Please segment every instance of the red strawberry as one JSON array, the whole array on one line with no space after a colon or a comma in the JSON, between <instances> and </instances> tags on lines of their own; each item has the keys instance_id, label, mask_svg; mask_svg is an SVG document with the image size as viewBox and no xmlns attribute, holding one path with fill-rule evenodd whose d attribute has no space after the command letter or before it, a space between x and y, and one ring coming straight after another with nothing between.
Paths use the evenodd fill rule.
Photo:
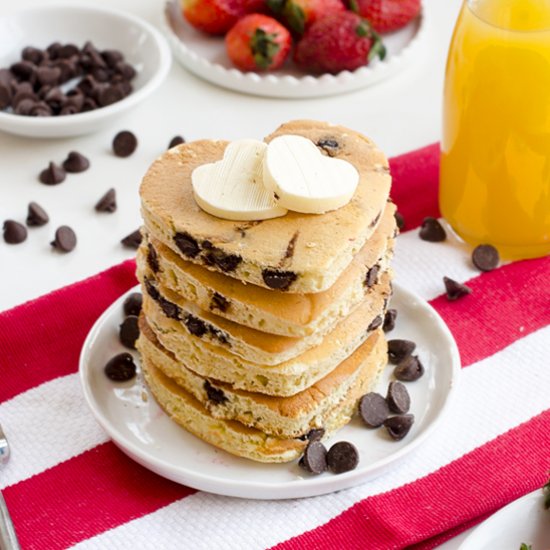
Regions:
<instances>
[{"instance_id":1,"label":"red strawberry","mask_svg":"<svg viewBox=\"0 0 550 550\"><path fill-rule=\"evenodd\" d=\"M315 21L323 17L336 12L340 12L346 10L342 0L286 0L282 10L282 14L289 27L294 31L301 35Z\"/></svg>"},{"instance_id":2,"label":"red strawberry","mask_svg":"<svg viewBox=\"0 0 550 550\"><path fill-rule=\"evenodd\" d=\"M201 31L211 34L225 34L245 12L245 6L246 2L242 0L181 0L182 11L185 18L192 26Z\"/></svg>"},{"instance_id":3,"label":"red strawberry","mask_svg":"<svg viewBox=\"0 0 550 550\"><path fill-rule=\"evenodd\" d=\"M376 55L383 59L385 55L385 48L379 37L372 29L368 22L355 13L348 11L344 11L323 17L311 25L297 45L294 56L295 62L305 70L318 73L322 72L337 73L343 70L351 71L368 64Z\"/></svg>"},{"instance_id":4,"label":"red strawberry","mask_svg":"<svg viewBox=\"0 0 550 550\"><path fill-rule=\"evenodd\" d=\"M240 69L245 71L270 70L279 68L285 61L290 51L292 41L289 31L281 24L272 17L260 14L250 14L240 19L230 30L225 37L225 41L227 53L232 62Z\"/></svg>"},{"instance_id":5,"label":"red strawberry","mask_svg":"<svg viewBox=\"0 0 550 550\"><path fill-rule=\"evenodd\" d=\"M412 20L419 14L421 6L421 0L350 0L350 8L363 17L369 20L372 26L377 32L384 33L400 29Z\"/></svg>"}]
</instances>

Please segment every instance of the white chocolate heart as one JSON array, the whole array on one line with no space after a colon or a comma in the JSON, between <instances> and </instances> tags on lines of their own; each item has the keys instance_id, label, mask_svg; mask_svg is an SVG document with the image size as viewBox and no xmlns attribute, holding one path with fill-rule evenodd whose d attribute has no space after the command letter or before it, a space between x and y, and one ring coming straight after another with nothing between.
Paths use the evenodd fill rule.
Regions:
<instances>
[{"instance_id":1,"label":"white chocolate heart","mask_svg":"<svg viewBox=\"0 0 550 550\"><path fill-rule=\"evenodd\" d=\"M268 191L263 185L263 163L267 145L263 142L251 139L244 139L230 143L225 150L223 159L214 163L199 166L192 173L192 183L195 200L202 209L213 215L224 219L241 221L269 219L285 215L287 210L275 202L272 192Z\"/></svg>"},{"instance_id":2,"label":"white chocolate heart","mask_svg":"<svg viewBox=\"0 0 550 550\"><path fill-rule=\"evenodd\" d=\"M319 214L342 207L349 202L355 191L359 181L359 175L355 167L345 160L333 158L323 155L311 140L297 135L284 135L271 140L265 153L263 178L264 186L276 194L278 203L288 209L298 212Z\"/></svg>"}]
</instances>

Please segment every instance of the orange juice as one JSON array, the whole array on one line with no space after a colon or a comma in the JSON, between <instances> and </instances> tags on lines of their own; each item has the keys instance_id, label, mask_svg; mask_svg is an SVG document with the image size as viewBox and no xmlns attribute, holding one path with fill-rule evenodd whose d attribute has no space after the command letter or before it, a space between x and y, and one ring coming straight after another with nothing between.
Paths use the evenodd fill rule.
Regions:
<instances>
[{"instance_id":1,"label":"orange juice","mask_svg":"<svg viewBox=\"0 0 550 550\"><path fill-rule=\"evenodd\" d=\"M550 254L550 0L466 0L457 23L448 57L444 96L443 131L441 149L440 207L443 216L464 240L474 245L482 243L494 244L504 258L515 259L534 257Z\"/></svg>"}]
</instances>

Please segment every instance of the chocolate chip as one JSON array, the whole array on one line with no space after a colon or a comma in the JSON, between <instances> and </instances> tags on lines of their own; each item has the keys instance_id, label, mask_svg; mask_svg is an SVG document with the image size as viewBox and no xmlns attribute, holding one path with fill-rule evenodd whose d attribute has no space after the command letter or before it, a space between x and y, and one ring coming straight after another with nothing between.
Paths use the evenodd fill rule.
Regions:
<instances>
[{"instance_id":1,"label":"chocolate chip","mask_svg":"<svg viewBox=\"0 0 550 550\"><path fill-rule=\"evenodd\" d=\"M118 382L128 381L135 377L136 373L136 366L130 353L124 352L115 356L108 361L104 368L104 372L109 379Z\"/></svg>"},{"instance_id":2,"label":"chocolate chip","mask_svg":"<svg viewBox=\"0 0 550 550\"><path fill-rule=\"evenodd\" d=\"M58 84L60 80L61 74L61 69L57 67L51 67L41 66L36 70L36 74L37 80L40 85L47 85L54 86Z\"/></svg>"},{"instance_id":3,"label":"chocolate chip","mask_svg":"<svg viewBox=\"0 0 550 550\"><path fill-rule=\"evenodd\" d=\"M369 428L375 428L381 426L390 413L388 404L385 398L381 395L371 391L362 397L359 403L359 412L362 419Z\"/></svg>"},{"instance_id":4,"label":"chocolate chip","mask_svg":"<svg viewBox=\"0 0 550 550\"><path fill-rule=\"evenodd\" d=\"M48 56L52 60L57 58L58 57L58 53L62 46L61 43L57 42L52 42L46 49Z\"/></svg>"},{"instance_id":5,"label":"chocolate chip","mask_svg":"<svg viewBox=\"0 0 550 550\"><path fill-rule=\"evenodd\" d=\"M316 145L322 149L330 156L335 156L340 146L338 142L334 139L330 138L325 138L319 140Z\"/></svg>"},{"instance_id":6,"label":"chocolate chip","mask_svg":"<svg viewBox=\"0 0 550 550\"><path fill-rule=\"evenodd\" d=\"M35 105L35 100L28 98L20 101L14 110L15 114L19 115L28 116L30 115L31 111Z\"/></svg>"},{"instance_id":7,"label":"chocolate chip","mask_svg":"<svg viewBox=\"0 0 550 550\"><path fill-rule=\"evenodd\" d=\"M28 206L28 212L26 220L27 226L43 226L49 221L49 217L45 210L39 205L35 202L30 202Z\"/></svg>"},{"instance_id":8,"label":"chocolate chip","mask_svg":"<svg viewBox=\"0 0 550 550\"><path fill-rule=\"evenodd\" d=\"M135 343L139 336L140 332L138 324L138 317L134 315L129 315L123 321L119 328L119 338L121 343L126 347L130 349L135 349Z\"/></svg>"},{"instance_id":9,"label":"chocolate chip","mask_svg":"<svg viewBox=\"0 0 550 550\"><path fill-rule=\"evenodd\" d=\"M34 47L28 46L23 49L21 55L22 59L30 62L35 65L39 65L42 60L44 59L45 55L43 51L39 49Z\"/></svg>"},{"instance_id":10,"label":"chocolate chip","mask_svg":"<svg viewBox=\"0 0 550 550\"><path fill-rule=\"evenodd\" d=\"M121 52L117 50L104 50L100 53L105 62L110 68L114 68L118 62L123 61L123 56Z\"/></svg>"},{"instance_id":11,"label":"chocolate chip","mask_svg":"<svg viewBox=\"0 0 550 550\"><path fill-rule=\"evenodd\" d=\"M398 381L393 381L389 383L386 400L390 410L394 413L402 414L408 412L410 405L410 397L405 385Z\"/></svg>"},{"instance_id":12,"label":"chocolate chip","mask_svg":"<svg viewBox=\"0 0 550 550\"><path fill-rule=\"evenodd\" d=\"M89 160L84 156L78 152L74 151L71 151L63 163L63 167L67 172L74 173L79 173L84 171L88 169L90 165Z\"/></svg>"},{"instance_id":13,"label":"chocolate chip","mask_svg":"<svg viewBox=\"0 0 550 550\"><path fill-rule=\"evenodd\" d=\"M133 79L136 75L136 71L133 66L122 61L116 64L114 68L117 73L121 75L124 79L129 81Z\"/></svg>"},{"instance_id":14,"label":"chocolate chip","mask_svg":"<svg viewBox=\"0 0 550 550\"><path fill-rule=\"evenodd\" d=\"M483 244L478 246L473 250L472 257L472 261L475 267L481 271L486 272L493 270L498 266L500 260L498 251L495 247L489 244Z\"/></svg>"},{"instance_id":15,"label":"chocolate chip","mask_svg":"<svg viewBox=\"0 0 550 550\"><path fill-rule=\"evenodd\" d=\"M206 392L208 399L212 402L217 405L223 404L228 401L228 399L222 390L211 385L208 380L205 380L203 387Z\"/></svg>"},{"instance_id":16,"label":"chocolate chip","mask_svg":"<svg viewBox=\"0 0 550 550\"><path fill-rule=\"evenodd\" d=\"M404 359L410 356L416 347L415 343L411 341L402 339L393 339L388 341L388 355L390 362L396 364L400 362Z\"/></svg>"},{"instance_id":17,"label":"chocolate chip","mask_svg":"<svg viewBox=\"0 0 550 550\"><path fill-rule=\"evenodd\" d=\"M147 292L151 297L153 299L157 301L161 299L160 293L154 285L150 280L146 278L145 281L145 287Z\"/></svg>"},{"instance_id":18,"label":"chocolate chip","mask_svg":"<svg viewBox=\"0 0 550 550\"><path fill-rule=\"evenodd\" d=\"M403 215L397 211L394 214L395 219L396 223L397 226L400 231L405 227L405 221Z\"/></svg>"},{"instance_id":19,"label":"chocolate chip","mask_svg":"<svg viewBox=\"0 0 550 550\"><path fill-rule=\"evenodd\" d=\"M176 233L174 237L174 241L176 245L184 255L190 258L195 258L200 251L198 243L192 236L186 233Z\"/></svg>"},{"instance_id":20,"label":"chocolate chip","mask_svg":"<svg viewBox=\"0 0 550 550\"><path fill-rule=\"evenodd\" d=\"M378 328L382 325L384 319L382 315L377 315L371 322L367 327L367 331L372 331Z\"/></svg>"},{"instance_id":21,"label":"chocolate chip","mask_svg":"<svg viewBox=\"0 0 550 550\"><path fill-rule=\"evenodd\" d=\"M81 110L81 112L87 112L93 110L94 110L98 107L96 102L91 98L90 97L86 97L83 102Z\"/></svg>"},{"instance_id":22,"label":"chocolate chip","mask_svg":"<svg viewBox=\"0 0 550 550\"><path fill-rule=\"evenodd\" d=\"M163 297L159 295L157 301L165 315L169 318L175 319L176 320L180 320L182 316L181 308L176 304L170 301Z\"/></svg>"},{"instance_id":23,"label":"chocolate chip","mask_svg":"<svg viewBox=\"0 0 550 550\"><path fill-rule=\"evenodd\" d=\"M409 432L414 422L414 415L410 414L403 414L390 417L384 422L384 426L385 426L390 437L396 441L403 439Z\"/></svg>"},{"instance_id":24,"label":"chocolate chip","mask_svg":"<svg viewBox=\"0 0 550 550\"><path fill-rule=\"evenodd\" d=\"M314 441L318 441L322 439L322 438L325 434L325 429L323 428L313 428L307 433L306 437L310 442Z\"/></svg>"},{"instance_id":25,"label":"chocolate chip","mask_svg":"<svg viewBox=\"0 0 550 550\"><path fill-rule=\"evenodd\" d=\"M58 58L70 58L70 57L78 55L80 52L79 48L76 45L72 44L66 44L58 49L57 54Z\"/></svg>"},{"instance_id":26,"label":"chocolate chip","mask_svg":"<svg viewBox=\"0 0 550 550\"><path fill-rule=\"evenodd\" d=\"M139 316L142 308L142 302L143 298L142 294L138 292L134 292L127 296L123 303L123 311L126 316L132 315L133 316Z\"/></svg>"},{"instance_id":27,"label":"chocolate chip","mask_svg":"<svg viewBox=\"0 0 550 550\"><path fill-rule=\"evenodd\" d=\"M132 132L128 131L120 131L115 137L112 144L113 150L115 155L119 157L127 157L131 155L136 149L138 144L136 136Z\"/></svg>"},{"instance_id":28,"label":"chocolate chip","mask_svg":"<svg viewBox=\"0 0 550 550\"><path fill-rule=\"evenodd\" d=\"M29 99L35 102L37 98L32 87L29 83L25 82L18 86L14 90L14 94L12 100L12 107L18 107L21 102L26 99Z\"/></svg>"},{"instance_id":29,"label":"chocolate chip","mask_svg":"<svg viewBox=\"0 0 550 550\"><path fill-rule=\"evenodd\" d=\"M288 271L282 271L271 269L264 269L262 272L262 278L265 284L270 288L279 290L286 291L297 278L296 272Z\"/></svg>"},{"instance_id":30,"label":"chocolate chip","mask_svg":"<svg viewBox=\"0 0 550 550\"><path fill-rule=\"evenodd\" d=\"M419 235L421 239L426 241L433 242L440 242L446 240L446 233L443 227L437 219L433 217L426 217L423 221L420 230Z\"/></svg>"},{"instance_id":31,"label":"chocolate chip","mask_svg":"<svg viewBox=\"0 0 550 550\"><path fill-rule=\"evenodd\" d=\"M36 76L36 72L35 65L28 61L20 61L11 65L10 68L11 73L20 81L33 81Z\"/></svg>"},{"instance_id":32,"label":"chocolate chip","mask_svg":"<svg viewBox=\"0 0 550 550\"><path fill-rule=\"evenodd\" d=\"M307 446L301 459L298 464L305 470L310 473L318 475L327 470L327 451L324 445L319 441L315 440L310 442Z\"/></svg>"},{"instance_id":33,"label":"chocolate chip","mask_svg":"<svg viewBox=\"0 0 550 550\"><path fill-rule=\"evenodd\" d=\"M189 314L185 317L184 322L189 332L193 335L198 337L202 337L207 331L207 327L205 323L201 319Z\"/></svg>"},{"instance_id":34,"label":"chocolate chip","mask_svg":"<svg viewBox=\"0 0 550 550\"><path fill-rule=\"evenodd\" d=\"M394 375L397 380L408 382L415 381L424 375L425 370L424 367L417 356L409 356L398 363L394 370Z\"/></svg>"},{"instance_id":35,"label":"chocolate chip","mask_svg":"<svg viewBox=\"0 0 550 550\"><path fill-rule=\"evenodd\" d=\"M39 180L43 183L49 185L53 185L58 184L64 181L66 177L66 173L64 169L53 162L50 162L47 168L42 171L39 175Z\"/></svg>"},{"instance_id":36,"label":"chocolate chip","mask_svg":"<svg viewBox=\"0 0 550 550\"><path fill-rule=\"evenodd\" d=\"M229 300L222 295L216 292L214 292L210 302L210 310L218 309L222 312L226 312L230 304Z\"/></svg>"},{"instance_id":37,"label":"chocolate chip","mask_svg":"<svg viewBox=\"0 0 550 550\"><path fill-rule=\"evenodd\" d=\"M84 95L88 96L92 96L95 92L98 86L98 83L92 75L85 75L81 80L77 86L77 89L81 91Z\"/></svg>"},{"instance_id":38,"label":"chocolate chip","mask_svg":"<svg viewBox=\"0 0 550 550\"><path fill-rule=\"evenodd\" d=\"M62 252L68 252L72 251L75 247L77 243L76 235L72 229L68 226L60 226L56 231L55 235L55 239L50 244L56 249Z\"/></svg>"},{"instance_id":39,"label":"chocolate chip","mask_svg":"<svg viewBox=\"0 0 550 550\"><path fill-rule=\"evenodd\" d=\"M378 277L378 275L380 268L377 264L367 271L366 276L364 281L364 285L369 288L373 286L376 282Z\"/></svg>"},{"instance_id":40,"label":"chocolate chip","mask_svg":"<svg viewBox=\"0 0 550 550\"><path fill-rule=\"evenodd\" d=\"M77 75L77 65L72 61L68 59L62 59L56 62L51 66L60 70L60 74L58 82L61 84L66 82Z\"/></svg>"},{"instance_id":41,"label":"chocolate chip","mask_svg":"<svg viewBox=\"0 0 550 550\"><path fill-rule=\"evenodd\" d=\"M120 241L123 246L129 248L138 249L142 241L142 235L140 229L138 229L133 232L129 234Z\"/></svg>"},{"instance_id":42,"label":"chocolate chip","mask_svg":"<svg viewBox=\"0 0 550 550\"><path fill-rule=\"evenodd\" d=\"M100 90L97 97L97 101L100 106L104 107L120 101L124 96L122 89L117 86L112 86L108 85ZM121 145L119 142L116 146L113 142L113 147L117 156L126 157L132 154L137 146L137 139L134 145L131 145L127 138L124 138L125 142Z\"/></svg>"},{"instance_id":43,"label":"chocolate chip","mask_svg":"<svg viewBox=\"0 0 550 550\"><path fill-rule=\"evenodd\" d=\"M52 116L53 112L50 106L44 102L39 102L34 104L30 111L30 116L35 116L39 117L46 116Z\"/></svg>"},{"instance_id":44,"label":"chocolate chip","mask_svg":"<svg viewBox=\"0 0 550 550\"><path fill-rule=\"evenodd\" d=\"M13 220L6 220L3 225L3 237L5 242L9 244L17 244L21 243L26 240L27 236L27 230L25 226Z\"/></svg>"},{"instance_id":45,"label":"chocolate chip","mask_svg":"<svg viewBox=\"0 0 550 550\"><path fill-rule=\"evenodd\" d=\"M327 464L329 470L336 474L343 473L355 469L359 462L359 454L357 448L352 443L345 441L340 441L342 442L335 443L329 450L327 454Z\"/></svg>"},{"instance_id":46,"label":"chocolate chip","mask_svg":"<svg viewBox=\"0 0 550 550\"><path fill-rule=\"evenodd\" d=\"M12 99L12 92L10 86L2 83L0 83L0 111L6 108L11 105Z\"/></svg>"},{"instance_id":47,"label":"chocolate chip","mask_svg":"<svg viewBox=\"0 0 550 550\"><path fill-rule=\"evenodd\" d=\"M395 309L388 309L385 314L383 326L383 331L387 333L391 331L395 328L395 324L397 316L397 310Z\"/></svg>"},{"instance_id":48,"label":"chocolate chip","mask_svg":"<svg viewBox=\"0 0 550 550\"><path fill-rule=\"evenodd\" d=\"M443 280L445 286L447 298L450 302L458 299L471 293L472 292L471 288L452 279L445 276L444 275Z\"/></svg>"},{"instance_id":49,"label":"chocolate chip","mask_svg":"<svg viewBox=\"0 0 550 550\"><path fill-rule=\"evenodd\" d=\"M170 141L168 147L168 149L170 149L178 145L185 143L185 139L180 135L175 135Z\"/></svg>"},{"instance_id":50,"label":"chocolate chip","mask_svg":"<svg viewBox=\"0 0 550 550\"><path fill-rule=\"evenodd\" d=\"M158 255L155 249L151 243L148 243L147 261L149 266L155 274L156 273L158 272L160 268L158 259Z\"/></svg>"},{"instance_id":51,"label":"chocolate chip","mask_svg":"<svg viewBox=\"0 0 550 550\"><path fill-rule=\"evenodd\" d=\"M204 255L204 260L207 265L211 266L215 266L222 271L226 273L234 271L243 259L239 255L225 253L224 251L216 247L211 247ZM204 245L209 241L205 241Z\"/></svg>"},{"instance_id":52,"label":"chocolate chip","mask_svg":"<svg viewBox=\"0 0 550 550\"><path fill-rule=\"evenodd\" d=\"M95 205L94 209L99 212L106 212L111 213L115 212L117 208L116 197L116 192L114 188L111 188L103 195Z\"/></svg>"}]
</instances>

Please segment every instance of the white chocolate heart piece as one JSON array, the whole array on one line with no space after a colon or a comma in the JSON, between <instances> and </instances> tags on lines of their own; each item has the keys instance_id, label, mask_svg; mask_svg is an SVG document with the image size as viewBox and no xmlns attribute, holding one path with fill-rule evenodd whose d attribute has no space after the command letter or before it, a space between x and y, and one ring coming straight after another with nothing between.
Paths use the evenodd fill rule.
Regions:
<instances>
[{"instance_id":1,"label":"white chocolate heart piece","mask_svg":"<svg viewBox=\"0 0 550 550\"><path fill-rule=\"evenodd\" d=\"M324 156L311 140L297 135L284 135L275 138L269 144L265 154L263 179L265 187L277 195L278 203L288 209L298 212L319 214L342 207L347 204L355 192L359 179L359 175L355 167L345 160Z\"/></svg>"},{"instance_id":2,"label":"white chocolate heart piece","mask_svg":"<svg viewBox=\"0 0 550 550\"><path fill-rule=\"evenodd\" d=\"M223 159L214 163L199 166L192 173L192 183L195 200L202 209L213 215L224 219L241 221L269 219L285 215L288 211L274 201L273 194L264 187L262 182L263 174L263 162L267 146L264 142L251 139L244 139L230 143L225 150Z\"/></svg>"}]
</instances>

